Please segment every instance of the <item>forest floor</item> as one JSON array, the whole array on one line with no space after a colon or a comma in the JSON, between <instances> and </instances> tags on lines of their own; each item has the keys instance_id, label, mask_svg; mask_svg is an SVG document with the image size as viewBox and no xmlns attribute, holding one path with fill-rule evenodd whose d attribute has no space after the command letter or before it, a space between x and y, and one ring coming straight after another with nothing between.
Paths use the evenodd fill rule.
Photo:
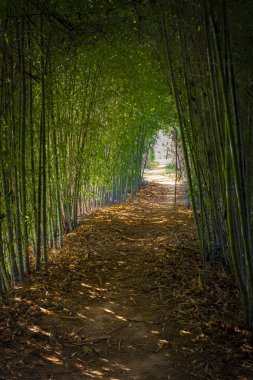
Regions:
<instances>
[{"instance_id":1,"label":"forest floor","mask_svg":"<svg viewBox=\"0 0 253 380\"><path fill-rule=\"evenodd\" d=\"M178 202L174 204L174 182L172 177L165 175L162 167L148 173L149 183L140 190L136 199L122 204L105 207L94 212L74 231L66 236L64 246L61 251L51 253L50 271L45 275L31 276L27 282L11 291L0 303L0 379L63 379L155 380L228 379L253 379L252 336L242 325L237 289L231 276L220 266L207 263L204 267L200 257L191 212L182 201L183 184L179 185Z\"/></svg>"}]
</instances>

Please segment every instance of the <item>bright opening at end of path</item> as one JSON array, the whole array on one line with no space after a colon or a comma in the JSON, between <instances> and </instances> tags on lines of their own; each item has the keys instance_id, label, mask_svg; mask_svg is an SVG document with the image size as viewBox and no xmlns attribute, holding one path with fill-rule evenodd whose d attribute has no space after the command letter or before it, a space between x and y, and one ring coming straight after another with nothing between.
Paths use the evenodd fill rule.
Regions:
<instances>
[{"instance_id":1,"label":"bright opening at end of path","mask_svg":"<svg viewBox=\"0 0 253 380\"><path fill-rule=\"evenodd\" d=\"M144 176L144 180L150 182L155 182L165 184L174 184L175 181L174 176L169 175L166 170L167 165L173 164L175 160L174 156L172 152L173 141L167 134L162 131L159 131L156 142L154 148L154 165L145 169Z\"/></svg>"}]
</instances>

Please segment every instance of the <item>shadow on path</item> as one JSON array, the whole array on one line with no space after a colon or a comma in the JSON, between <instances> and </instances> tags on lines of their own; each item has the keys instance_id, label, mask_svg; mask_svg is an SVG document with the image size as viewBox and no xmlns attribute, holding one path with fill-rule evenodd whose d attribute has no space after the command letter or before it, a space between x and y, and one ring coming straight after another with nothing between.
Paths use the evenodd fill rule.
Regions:
<instances>
[{"instance_id":1,"label":"shadow on path","mask_svg":"<svg viewBox=\"0 0 253 380\"><path fill-rule=\"evenodd\" d=\"M0 323L1 341L0 374L2 379L63 379L158 380L172 379L179 380L204 379L252 379L252 350L249 333L240 328L240 317L237 291L230 276L222 269L208 265L204 269L199 256L191 213L180 200L175 207L171 200L174 193L174 178L165 177L159 167L155 174L157 183L151 182L140 191L136 199L125 204L106 207L95 212L73 232L67 235L62 252L52 252L50 271L47 275L31 278L30 282L13 291L9 301L1 304Z\"/></svg>"}]
</instances>

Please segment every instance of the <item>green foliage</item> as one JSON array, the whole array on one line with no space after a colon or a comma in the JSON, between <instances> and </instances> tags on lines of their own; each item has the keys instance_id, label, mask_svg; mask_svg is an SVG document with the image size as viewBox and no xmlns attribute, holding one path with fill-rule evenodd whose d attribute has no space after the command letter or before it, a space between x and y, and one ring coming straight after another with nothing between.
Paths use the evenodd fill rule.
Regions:
<instances>
[{"instance_id":1,"label":"green foliage","mask_svg":"<svg viewBox=\"0 0 253 380\"><path fill-rule=\"evenodd\" d=\"M252 56L252 51L249 47L249 41L253 35L252 24L249 16L252 12L252 4L247 0L243 6L237 2L213 1L202 2L197 0L190 2L182 0L178 2L172 1L169 6L162 2L156 8L153 17L161 20L160 34L157 40L157 48L160 52L162 65L169 72L171 89L176 102L180 133L183 148L192 207L202 254L204 260L214 260L230 267L235 275L240 291L246 325L253 327L253 275L252 222L250 218L252 207L249 201L253 190L252 151L252 129L250 123L245 120L252 120L252 109L249 105L248 95L252 86L252 69L249 60Z\"/></svg>"},{"instance_id":2,"label":"green foliage","mask_svg":"<svg viewBox=\"0 0 253 380\"><path fill-rule=\"evenodd\" d=\"M2 13L1 24L5 29L1 35L1 81L4 85L1 95L2 115L1 131L2 141L0 192L3 196L5 205L3 211L10 216L3 219L0 240L4 242L5 267L1 269L2 275L6 272L13 283L29 271L28 251L32 248L36 257L36 269L47 268L47 246L61 245L63 233L75 228L80 214L107 203L124 201L129 190L133 197L141 182L144 163L159 129L167 127L173 120L173 112L167 111L174 106L161 75L160 67L149 44L140 44L135 35L135 18L130 7L119 7L117 2L97 2L89 1L84 3L63 1L13 2L9 7L8 13ZM121 18L126 18L127 26L122 27ZM111 16L114 21L109 23Z\"/></svg>"},{"instance_id":3,"label":"green foliage","mask_svg":"<svg viewBox=\"0 0 253 380\"><path fill-rule=\"evenodd\" d=\"M165 167L167 172L170 173L174 173L176 169L176 164L175 163L171 163L171 164L166 165L166 167Z\"/></svg>"}]
</instances>

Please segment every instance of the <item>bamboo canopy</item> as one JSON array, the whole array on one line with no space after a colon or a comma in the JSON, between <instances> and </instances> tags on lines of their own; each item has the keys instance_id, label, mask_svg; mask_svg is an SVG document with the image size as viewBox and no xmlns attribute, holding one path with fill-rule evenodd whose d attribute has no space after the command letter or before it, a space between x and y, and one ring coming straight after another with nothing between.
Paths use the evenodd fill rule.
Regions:
<instances>
[{"instance_id":1,"label":"bamboo canopy","mask_svg":"<svg viewBox=\"0 0 253 380\"><path fill-rule=\"evenodd\" d=\"M141 184L145 164L154 144L158 130L172 131L180 137L179 147L183 152L190 200L203 261L212 260L232 271L239 287L246 326L253 328L253 263L252 240L253 186L252 143L252 47L252 3L246 0L238 2L211 0L203 2L198 0L160 1L52 1L4 0L0 5L0 205L0 290L4 292L16 283L23 280L32 270L47 270L49 248L57 248L63 244L63 235L77 226L79 216L105 204L124 201L129 193L133 197Z\"/></svg>"}]
</instances>

